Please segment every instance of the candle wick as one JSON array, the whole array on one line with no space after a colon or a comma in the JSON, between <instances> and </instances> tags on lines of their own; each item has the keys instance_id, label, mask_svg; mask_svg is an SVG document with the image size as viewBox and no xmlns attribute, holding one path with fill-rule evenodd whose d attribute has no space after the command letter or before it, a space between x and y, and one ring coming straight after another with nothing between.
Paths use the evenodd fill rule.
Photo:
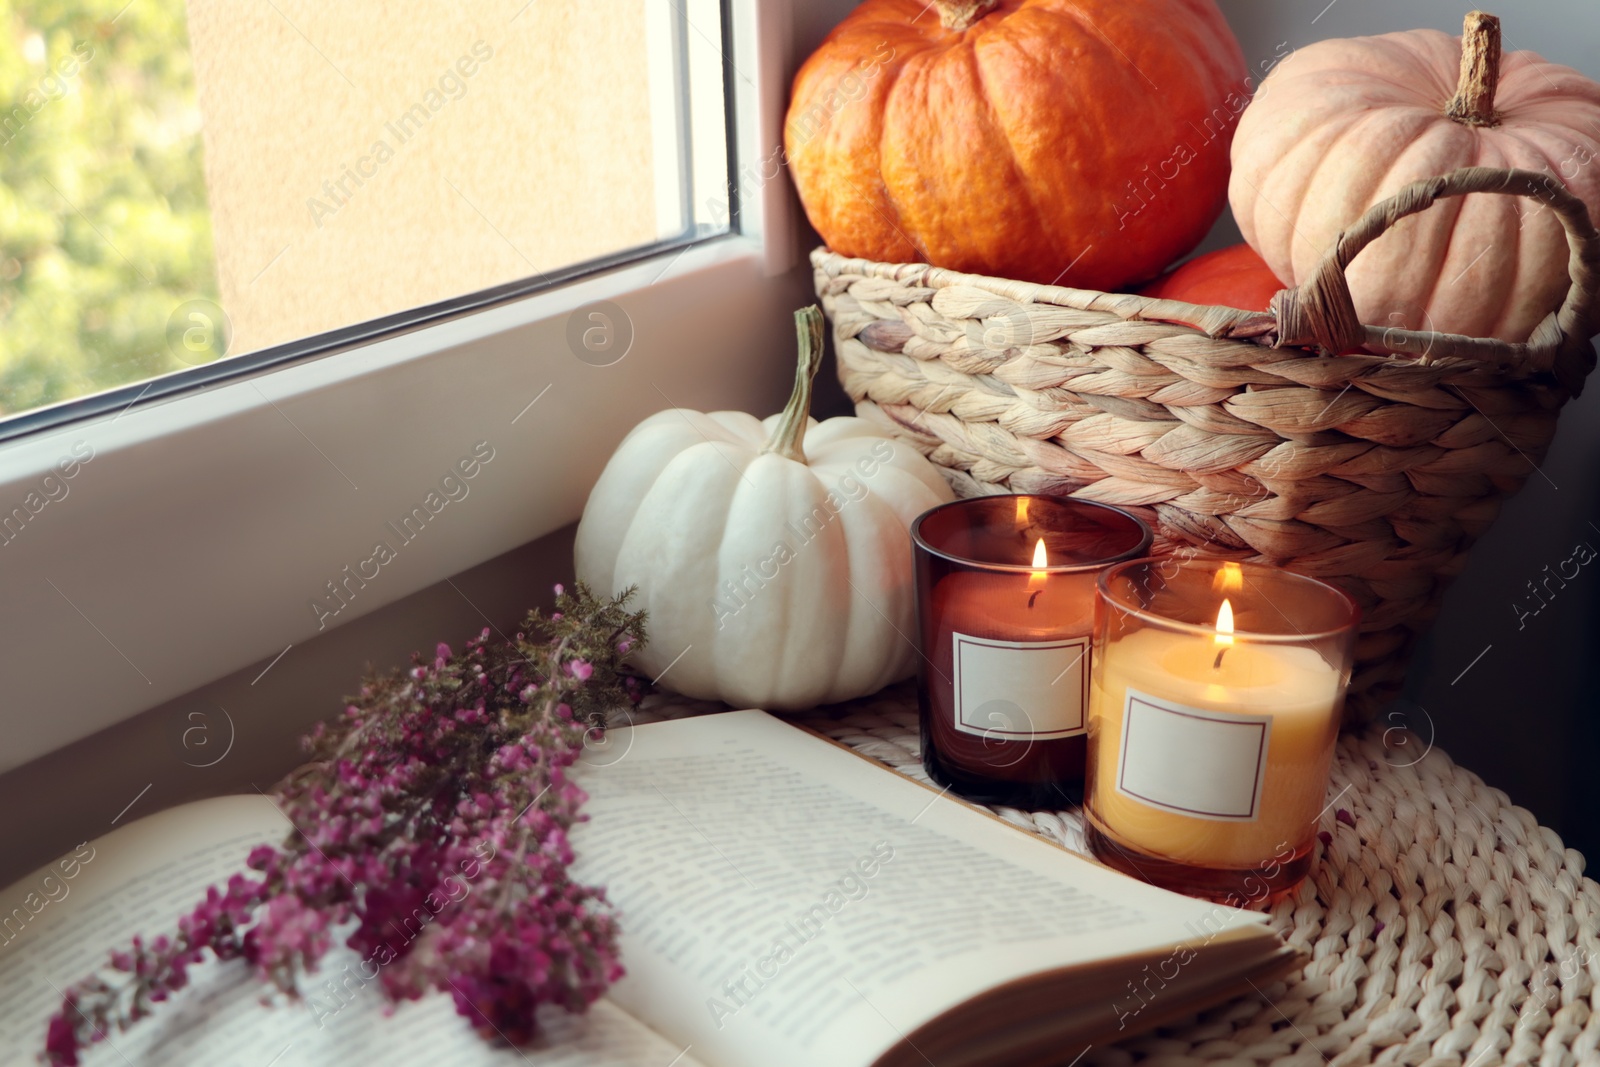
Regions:
<instances>
[{"instance_id":1,"label":"candle wick","mask_svg":"<svg viewBox=\"0 0 1600 1067\"><path fill-rule=\"evenodd\" d=\"M1214 660L1213 667L1215 669L1219 669L1221 665L1225 652L1229 649L1225 646L1220 648Z\"/></svg>"},{"instance_id":2,"label":"candle wick","mask_svg":"<svg viewBox=\"0 0 1600 1067\"><path fill-rule=\"evenodd\" d=\"M1043 590L1035 590L1030 595L1028 602L1028 608L1033 608L1035 600Z\"/></svg>"}]
</instances>

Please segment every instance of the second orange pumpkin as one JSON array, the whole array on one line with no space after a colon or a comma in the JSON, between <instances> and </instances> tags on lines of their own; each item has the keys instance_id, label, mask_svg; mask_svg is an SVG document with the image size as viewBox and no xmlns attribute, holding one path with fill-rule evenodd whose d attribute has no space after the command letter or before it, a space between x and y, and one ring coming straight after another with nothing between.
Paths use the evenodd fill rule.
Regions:
<instances>
[{"instance_id":1,"label":"second orange pumpkin","mask_svg":"<svg viewBox=\"0 0 1600 1067\"><path fill-rule=\"evenodd\" d=\"M1217 305L1252 311L1266 311L1277 292L1285 287L1263 260L1248 244L1241 243L1197 257L1138 290L1141 295L1204 305Z\"/></svg>"},{"instance_id":2,"label":"second orange pumpkin","mask_svg":"<svg viewBox=\"0 0 1600 1067\"><path fill-rule=\"evenodd\" d=\"M1248 99L1240 47L1211 0L864 0L827 38L796 75L785 134L787 157L808 216L827 244L839 253L892 262L925 262L968 272L1109 291L1152 276L1203 238L1225 201L1232 130Z\"/></svg>"}]
</instances>

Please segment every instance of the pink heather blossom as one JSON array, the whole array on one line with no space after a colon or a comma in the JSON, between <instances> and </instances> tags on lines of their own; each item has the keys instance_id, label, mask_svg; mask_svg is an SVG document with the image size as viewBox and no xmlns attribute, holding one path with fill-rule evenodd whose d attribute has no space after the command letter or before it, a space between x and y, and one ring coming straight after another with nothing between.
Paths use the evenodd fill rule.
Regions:
<instances>
[{"instance_id":1,"label":"pink heather blossom","mask_svg":"<svg viewBox=\"0 0 1600 1067\"><path fill-rule=\"evenodd\" d=\"M537 637L491 647L486 628L457 655L441 642L431 663L417 658L409 670L369 680L334 725L319 724L304 741L311 759L275 786L273 796L296 829L280 846L258 845L224 887L212 886L173 933L110 951L108 968L68 988L47 1030L41 1059L53 1065L76 1065L80 1050L132 1025L188 983L188 969L207 955L239 960L290 999L302 996L301 983L332 947L335 930L354 926L344 943L379 967L379 988L392 1003L433 990L450 993L458 1010L485 1039L527 1043L539 1035L536 1010L546 1003L581 1013L624 973L617 954L617 926L602 889L572 881L570 831L587 796L565 772L581 754L585 734L604 725L607 711L644 696L644 682L619 672L621 657L644 640L641 616L624 611L627 595L601 602L579 583L571 596L557 585L559 614L529 616L527 631Z\"/></svg>"}]
</instances>

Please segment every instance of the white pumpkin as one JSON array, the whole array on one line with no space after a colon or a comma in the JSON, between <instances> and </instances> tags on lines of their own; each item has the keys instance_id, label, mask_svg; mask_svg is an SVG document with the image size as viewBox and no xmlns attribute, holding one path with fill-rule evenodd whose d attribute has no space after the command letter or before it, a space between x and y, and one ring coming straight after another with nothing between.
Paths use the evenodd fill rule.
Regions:
<instances>
[{"instance_id":1,"label":"white pumpkin","mask_svg":"<svg viewBox=\"0 0 1600 1067\"><path fill-rule=\"evenodd\" d=\"M869 694L911 673L916 663L910 523L918 514L953 497L937 469L912 447L861 418L810 419L811 383L820 361L823 317L814 305L796 314L801 356L794 391L784 412L763 421L742 412L662 411L644 420L622 441L589 497L576 537L576 576L598 592L638 587L635 607L647 610L648 645L635 654L633 664L666 687L687 695L776 711L797 710Z\"/></svg>"}]
</instances>

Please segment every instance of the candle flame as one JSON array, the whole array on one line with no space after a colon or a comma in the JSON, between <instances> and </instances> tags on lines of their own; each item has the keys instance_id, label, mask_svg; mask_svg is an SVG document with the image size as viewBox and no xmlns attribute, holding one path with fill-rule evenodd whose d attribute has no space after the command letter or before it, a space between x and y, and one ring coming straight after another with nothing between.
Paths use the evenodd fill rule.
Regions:
<instances>
[{"instance_id":1,"label":"candle flame","mask_svg":"<svg viewBox=\"0 0 1600 1067\"><path fill-rule=\"evenodd\" d=\"M1234 642L1234 615L1230 600L1224 597L1217 616L1215 642L1219 648L1232 646Z\"/></svg>"},{"instance_id":2,"label":"candle flame","mask_svg":"<svg viewBox=\"0 0 1600 1067\"><path fill-rule=\"evenodd\" d=\"M1225 561L1214 577L1213 586L1215 592L1226 594L1237 592L1243 588L1243 577L1241 565L1234 561Z\"/></svg>"},{"instance_id":3,"label":"candle flame","mask_svg":"<svg viewBox=\"0 0 1600 1067\"><path fill-rule=\"evenodd\" d=\"M1020 527L1029 521L1029 497L1024 495L1018 495L1015 502L1016 514L1016 521Z\"/></svg>"},{"instance_id":4,"label":"candle flame","mask_svg":"<svg viewBox=\"0 0 1600 1067\"><path fill-rule=\"evenodd\" d=\"M1030 576L1027 587L1030 592L1028 607L1032 607L1036 598L1043 587L1046 577L1045 569L1048 565L1048 558L1044 541L1042 537L1037 540L1033 556L1032 565L1034 569Z\"/></svg>"}]
</instances>

